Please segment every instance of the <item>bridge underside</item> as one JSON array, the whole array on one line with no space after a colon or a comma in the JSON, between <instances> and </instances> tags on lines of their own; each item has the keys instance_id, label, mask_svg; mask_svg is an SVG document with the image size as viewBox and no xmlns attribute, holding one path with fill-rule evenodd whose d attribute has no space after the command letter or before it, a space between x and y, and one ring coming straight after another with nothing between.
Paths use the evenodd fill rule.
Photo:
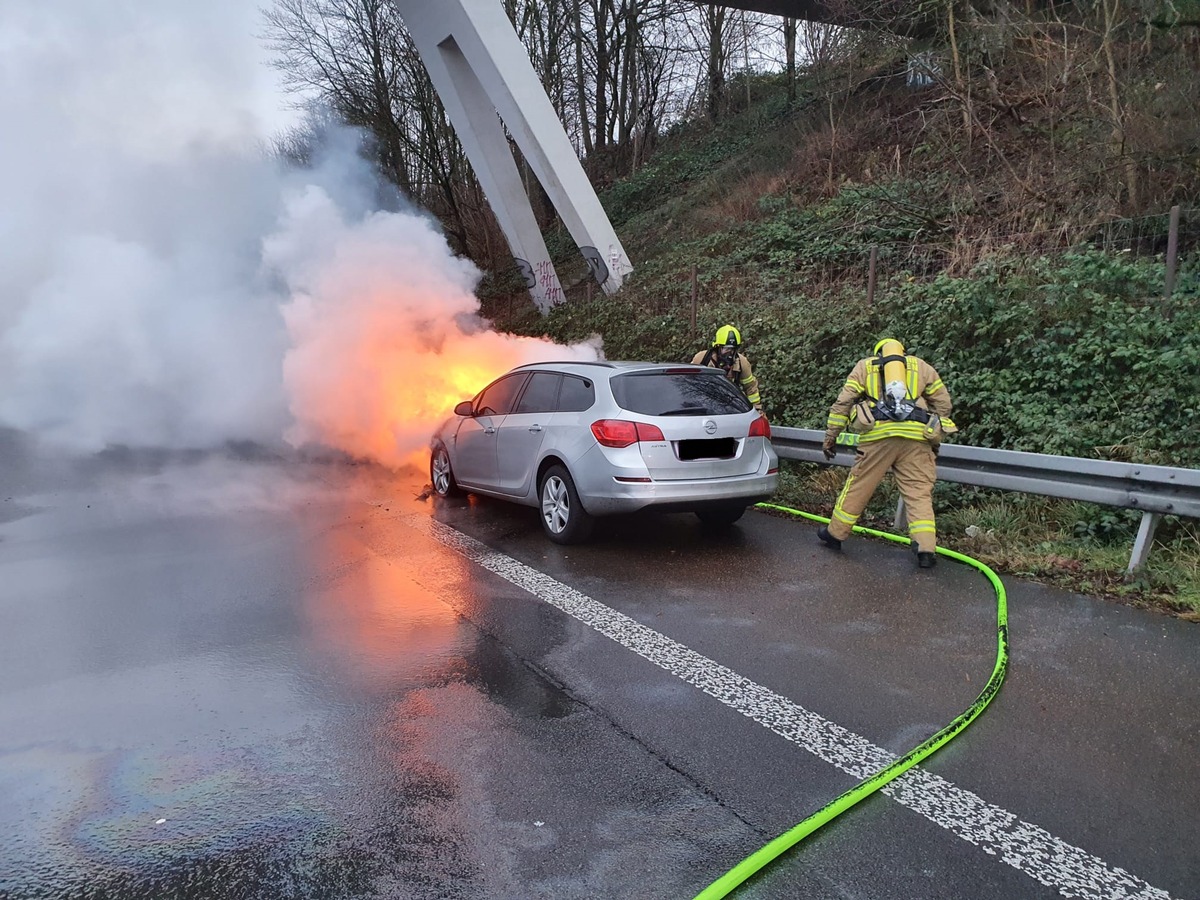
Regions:
<instances>
[{"instance_id":1,"label":"bridge underside","mask_svg":"<svg viewBox=\"0 0 1200 900\"><path fill-rule=\"evenodd\" d=\"M854 27L884 29L899 34L914 36L928 34L932 29L932 23L927 19L918 16L915 8L919 5L909 0L721 0L721 5L733 8L814 22Z\"/></svg>"},{"instance_id":2,"label":"bridge underside","mask_svg":"<svg viewBox=\"0 0 1200 900\"><path fill-rule=\"evenodd\" d=\"M817 0L724 0L721 5L744 10L760 12L790 18L802 19L818 22L834 22L834 11L830 8L831 4ZM844 7L846 5L836 3L832 6Z\"/></svg>"}]
</instances>

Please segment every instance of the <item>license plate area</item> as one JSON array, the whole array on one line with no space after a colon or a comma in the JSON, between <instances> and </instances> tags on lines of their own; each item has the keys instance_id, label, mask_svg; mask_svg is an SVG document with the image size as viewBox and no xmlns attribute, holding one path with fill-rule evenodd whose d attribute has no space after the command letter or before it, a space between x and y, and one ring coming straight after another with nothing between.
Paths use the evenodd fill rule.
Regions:
<instances>
[{"instance_id":1,"label":"license plate area","mask_svg":"<svg viewBox=\"0 0 1200 900\"><path fill-rule=\"evenodd\" d=\"M717 439L694 439L677 441L677 450L678 458L682 461L717 459L731 459L735 457L737 452L737 440L733 438L721 438Z\"/></svg>"}]
</instances>

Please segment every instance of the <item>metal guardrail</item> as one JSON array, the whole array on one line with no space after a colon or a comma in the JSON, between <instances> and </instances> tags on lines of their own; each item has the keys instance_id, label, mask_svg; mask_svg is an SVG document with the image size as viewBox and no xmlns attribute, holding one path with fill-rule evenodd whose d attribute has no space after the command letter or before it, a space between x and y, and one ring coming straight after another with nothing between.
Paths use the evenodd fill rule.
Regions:
<instances>
[{"instance_id":1,"label":"metal guardrail","mask_svg":"<svg viewBox=\"0 0 1200 900\"><path fill-rule=\"evenodd\" d=\"M943 444L938 452L938 480L1089 502L1140 511L1143 515L1127 572L1133 572L1144 564L1152 545L1154 534L1163 514L1200 518L1200 470L1109 461ZM826 461L821 450L824 431L772 426L772 444L780 457L821 464L853 465L853 449L841 445L834 461ZM903 507L897 510L898 526Z\"/></svg>"}]
</instances>

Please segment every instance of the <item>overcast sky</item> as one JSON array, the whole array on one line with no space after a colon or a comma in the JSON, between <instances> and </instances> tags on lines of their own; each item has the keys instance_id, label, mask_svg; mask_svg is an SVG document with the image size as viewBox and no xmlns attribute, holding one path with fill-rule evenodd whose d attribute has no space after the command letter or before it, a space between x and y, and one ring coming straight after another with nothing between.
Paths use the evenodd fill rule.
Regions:
<instances>
[{"instance_id":1,"label":"overcast sky","mask_svg":"<svg viewBox=\"0 0 1200 900\"><path fill-rule=\"evenodd\" d=\"M262 29L260 3L241 0L123 0L101 3L90 0L5 0L0 6L0 65L5 89L0 100L6 113L40 111L37 118L55 122L68 115L79 129L92 134L98 128L124 144L157 154L191 140L238 140L264 138L292 119L288 98L280 92L274 71L268 66L269 52L256 36Z\"/></svg>"}]
</instances>

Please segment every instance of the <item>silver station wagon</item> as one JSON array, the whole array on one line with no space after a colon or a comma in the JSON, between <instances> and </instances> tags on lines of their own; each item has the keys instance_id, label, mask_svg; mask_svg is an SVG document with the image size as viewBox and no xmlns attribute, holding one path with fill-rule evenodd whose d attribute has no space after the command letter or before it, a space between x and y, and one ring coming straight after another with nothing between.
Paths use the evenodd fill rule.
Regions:
<instances>
[{"instance_id":1,"label":"silver station wagon","mask_svg":"<svg viewBox=\"0 0 1200 900\"><path fill-rule=\"evenodd\" d=\"M770 497L778 482L778 458L771 445L769 424L720 370L698 366L631 362L555 362L518 366L483 389L474 399L461 402L432 438L430 467L433 490L442 498L465 490L540 508L542 526L549 540L569 545L588 538L596 517L652 509L665 512L693 512L708 526L727 526L741 517L747 506Z\"/></svg>"}]
</instances>

